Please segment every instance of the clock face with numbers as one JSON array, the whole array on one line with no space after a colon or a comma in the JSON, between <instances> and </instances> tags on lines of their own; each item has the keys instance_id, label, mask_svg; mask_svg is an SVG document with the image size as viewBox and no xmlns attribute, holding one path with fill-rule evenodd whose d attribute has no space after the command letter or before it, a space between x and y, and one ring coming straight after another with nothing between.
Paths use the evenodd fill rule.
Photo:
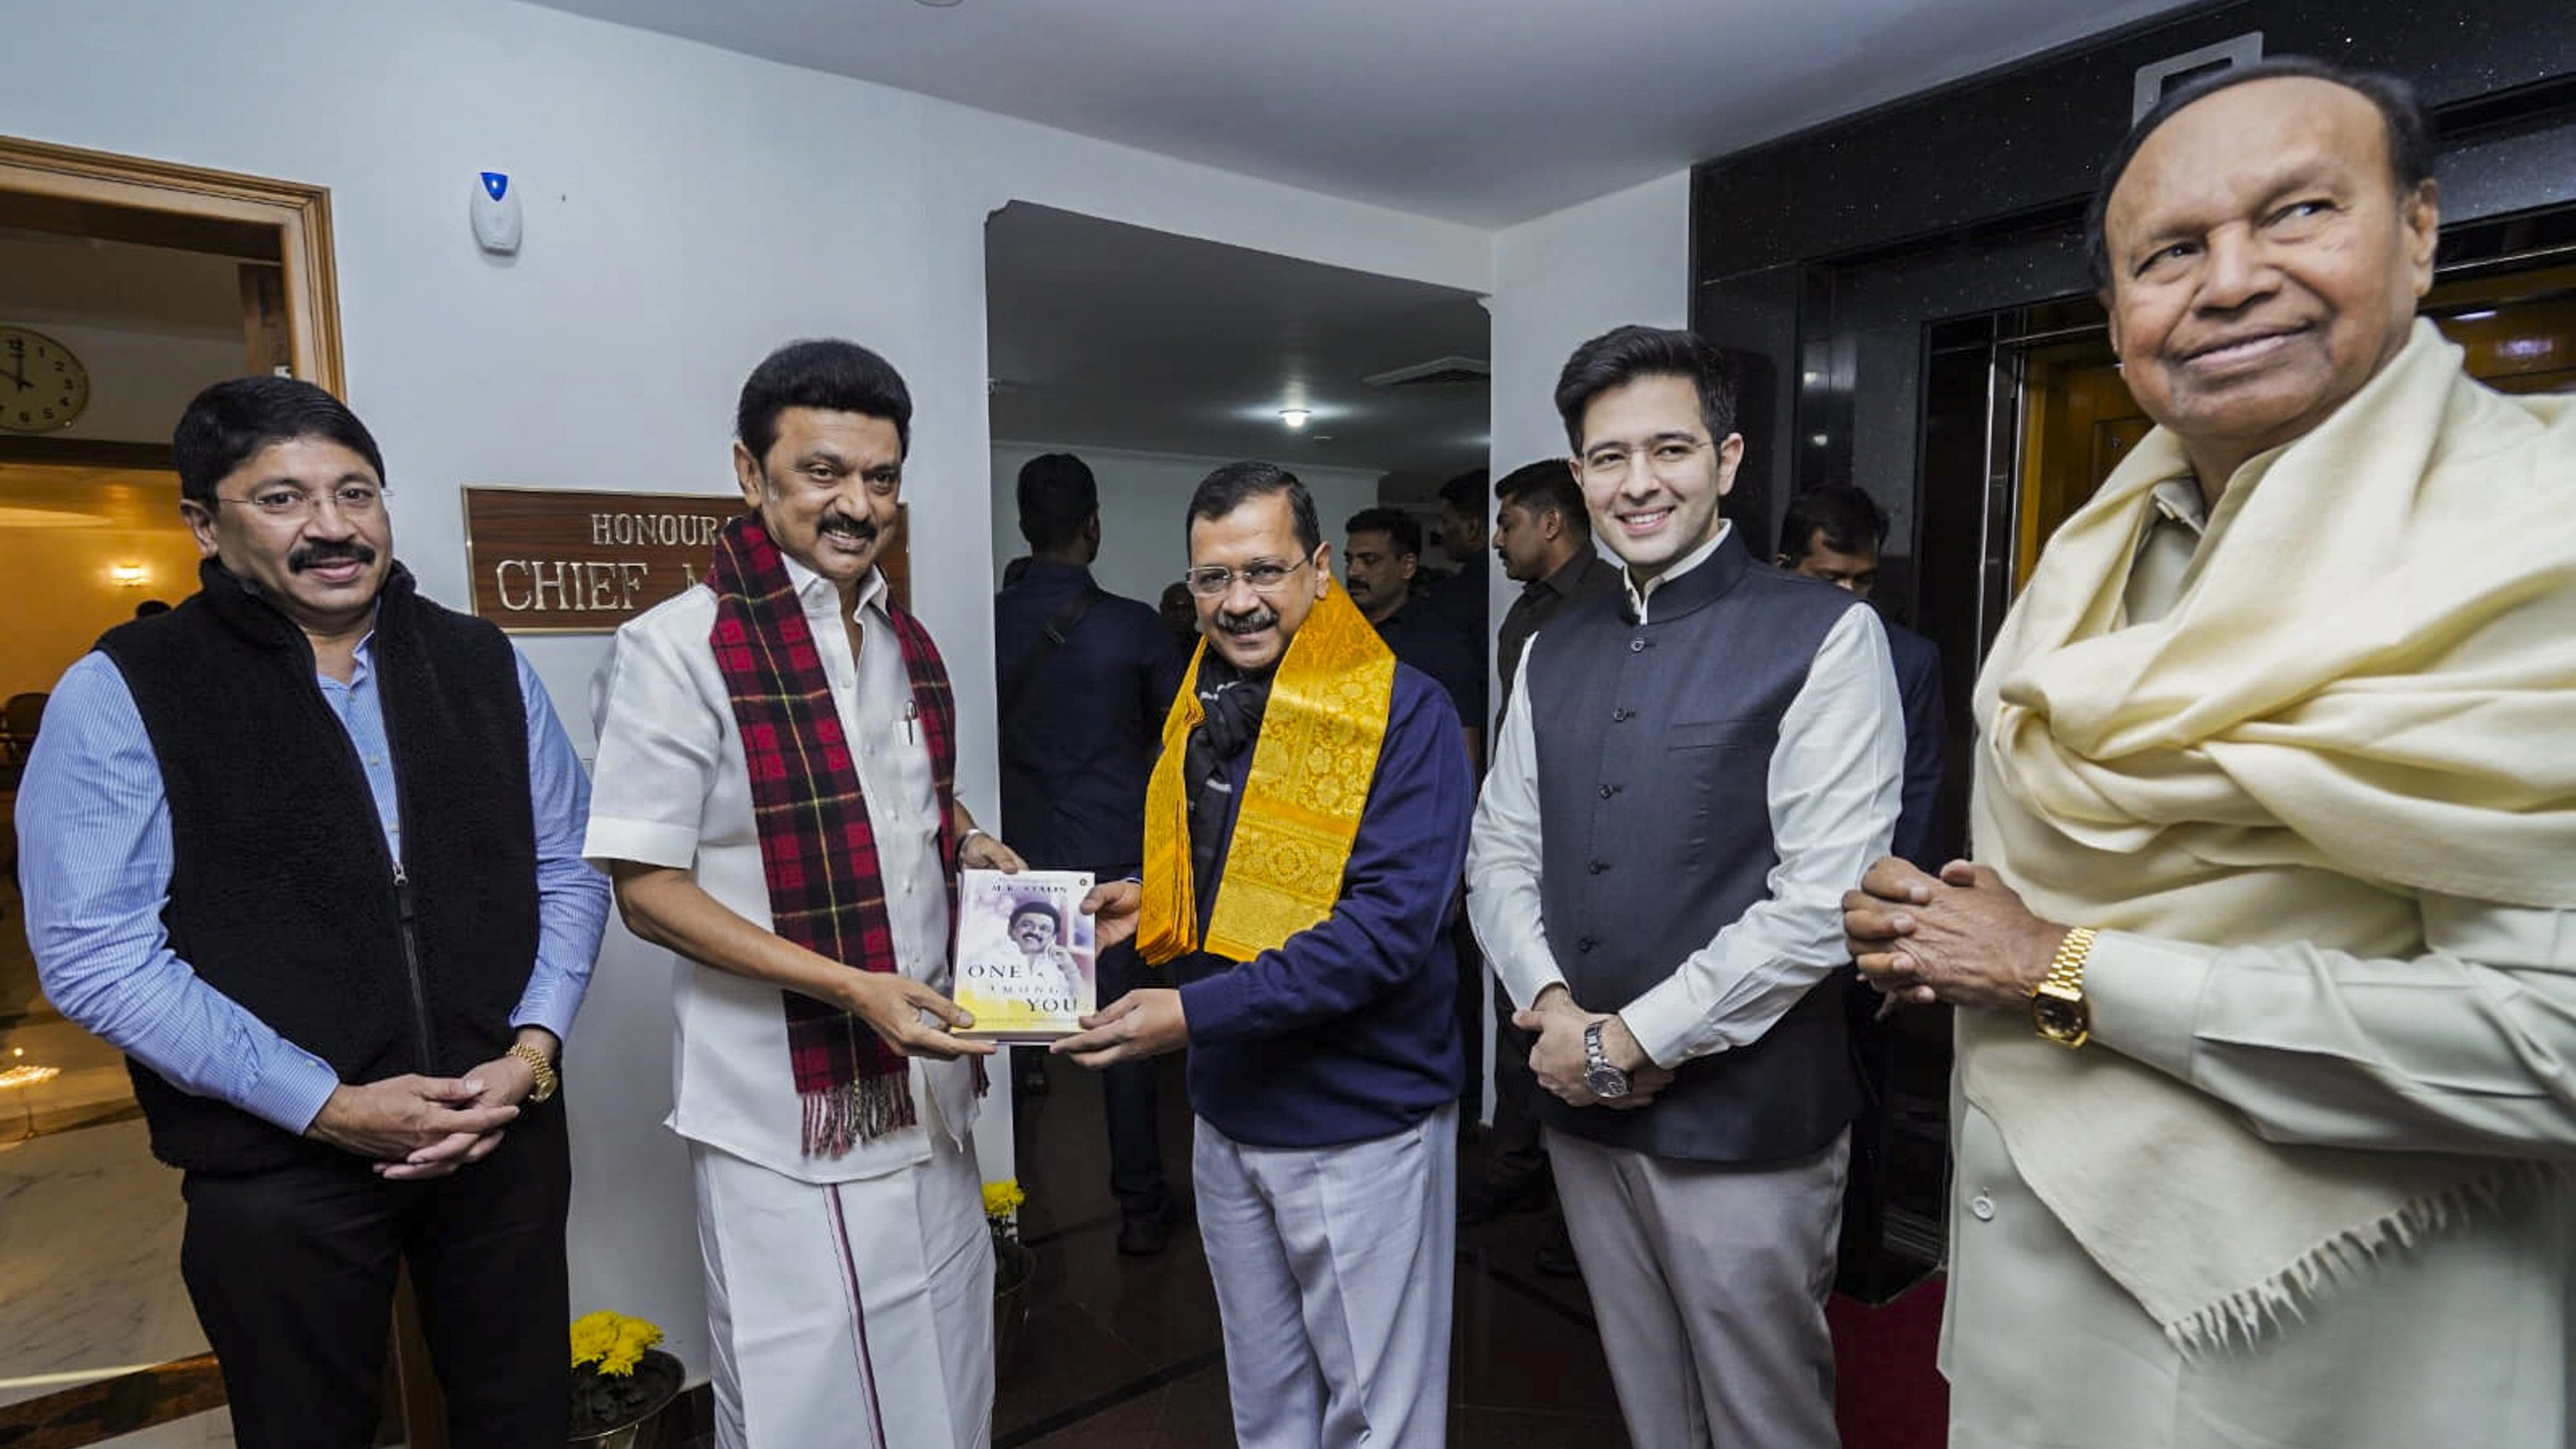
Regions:
<instances>
[{"instance_id":1,"label":"clock face with numbers","mask_svg":"<svg viewBox=\"0 0 2576 1449\"><path fill-rule=\"evenodd\" d=\"M0 432L43 433L68 427L81 415L89 401L90 385L86 368L64 344L41 333L19 327L0 325Z\"/></svg>"}]
</instances>

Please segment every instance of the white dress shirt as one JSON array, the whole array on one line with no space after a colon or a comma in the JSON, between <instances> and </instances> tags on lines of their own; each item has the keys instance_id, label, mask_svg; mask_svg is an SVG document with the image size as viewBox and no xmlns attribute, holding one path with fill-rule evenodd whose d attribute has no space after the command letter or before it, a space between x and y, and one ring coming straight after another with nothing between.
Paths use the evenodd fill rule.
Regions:
<instances>
[{"instance_id":1,"label":"white dress shirt","mask_svg":"<svg viewBox=\"0 0 2576 1449\"><path fill-rule=\"evenodd\" d=\"M718 608L713 590L701 583L621 627L592 692L599 741L585 856L690 870L710 897L765 930L772 921L743 745L709 636ZM781 987L689 961L676 978L673 1130L792 1178L818 1183L850 1181L929 1161L931 1129L964 1141L976 1114L969 1065L911 1061L911 1085L924 1125L862 1142L840 1157L807 1156L802 1149L802 1109L789 1061ZM842 729L851 741L880 864L899 971L944 992L950 988L948 893L939 848L939 808L930 761L879 573L871 575L854 615L864 642L854 661L833 585L792 559L786 561L830 683Z\"/></svg>"},{"instance_id":2,"label":"white dress shirt","mask_svg":"<svg viewBox=\"0 0 2576 1449\"><path fill-rule=\"evenodd\" d=\"M1800 689L1782 717L1768 772L1769 815L1778 862L1768 876L1768 895L1674 967L1673 973L1618 1011L1648 1059L1665 1068L1756 1041L1823 977L1846 963L1839 901L1890 844L1900 802L1904 747L1901 706L1883 629L1871 608L1855 606L1830 628ZM1527 700L1537 659L1525 653L1476 814L1468 859L1469 915L1480 944L1513 1001L1525 1008L1564 978L1546 942L1541 893L1543 855L1535 742ZM1707 561L1732 524L1642 589L1629 582L1629 599L1642 623L1660 586Z\"/></svg>"}]
</instances>

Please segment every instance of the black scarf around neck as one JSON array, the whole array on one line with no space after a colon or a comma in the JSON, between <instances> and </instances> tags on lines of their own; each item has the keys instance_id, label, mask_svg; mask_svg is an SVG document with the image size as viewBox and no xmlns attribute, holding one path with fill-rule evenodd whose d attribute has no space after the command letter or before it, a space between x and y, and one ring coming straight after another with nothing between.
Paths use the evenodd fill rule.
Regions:
<instances>
[{"instance_id":1,"label":"black scarf around neck","mask_svg":"<svg viewBox=\"0 0 2576 1449\"><path fill-rule=\"evenodd\" d=\"M1203 720L1189 735L1183 764L1190 785L1189 822L1192 870L1202 913L1215 896L1225 825L1232 809L1233 793L1228 763L1257 737L1276 669L1248 676L1208 648L1198 666L1195 688L1203 709Z\"/></svg>"}]
</instances>

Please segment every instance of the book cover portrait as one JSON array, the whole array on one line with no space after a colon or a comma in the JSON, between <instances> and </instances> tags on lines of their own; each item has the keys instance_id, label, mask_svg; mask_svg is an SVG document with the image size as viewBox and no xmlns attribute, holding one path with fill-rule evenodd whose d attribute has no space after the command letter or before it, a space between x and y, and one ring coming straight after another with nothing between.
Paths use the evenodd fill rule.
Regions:
<instances>
[{"instance_id":1,"label":"book cover portrait","mask_svg":"<svg viewBox=\"0 0 2576 1449\"><path fill-rule=\"evenodd\" d=\"M1078 1033L1078 1019L1096 1010L1095 921L1078 908L1094 883L1089 872L967 870L961 878L955 1001L975 1016L974 1025L956 1034L983 1040L1038 1042Z\"/></svg>"}]
</instances>

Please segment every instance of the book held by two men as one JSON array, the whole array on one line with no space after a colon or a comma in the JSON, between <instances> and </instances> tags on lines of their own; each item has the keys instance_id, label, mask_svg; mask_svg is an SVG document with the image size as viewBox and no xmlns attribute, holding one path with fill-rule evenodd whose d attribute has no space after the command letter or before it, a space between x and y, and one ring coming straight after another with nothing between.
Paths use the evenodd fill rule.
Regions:
<instances>
[{"instance_id":1,"label":"book held by two men","mask_svg":"<svg viewBox=\"0 0 2576 1449\"><path fill-rule=\"evenodd\" d=\"M1080 1032L1078 1019L1096 1010L1095 920L1078 908L1095 881L1089 872L1027 870L1016 873L970 869L961 874L953 1000L974 1016L974 1025L954 1033L963 1038L1007 1042L1047 1042Z\"/></svg>"}]
</instances>

